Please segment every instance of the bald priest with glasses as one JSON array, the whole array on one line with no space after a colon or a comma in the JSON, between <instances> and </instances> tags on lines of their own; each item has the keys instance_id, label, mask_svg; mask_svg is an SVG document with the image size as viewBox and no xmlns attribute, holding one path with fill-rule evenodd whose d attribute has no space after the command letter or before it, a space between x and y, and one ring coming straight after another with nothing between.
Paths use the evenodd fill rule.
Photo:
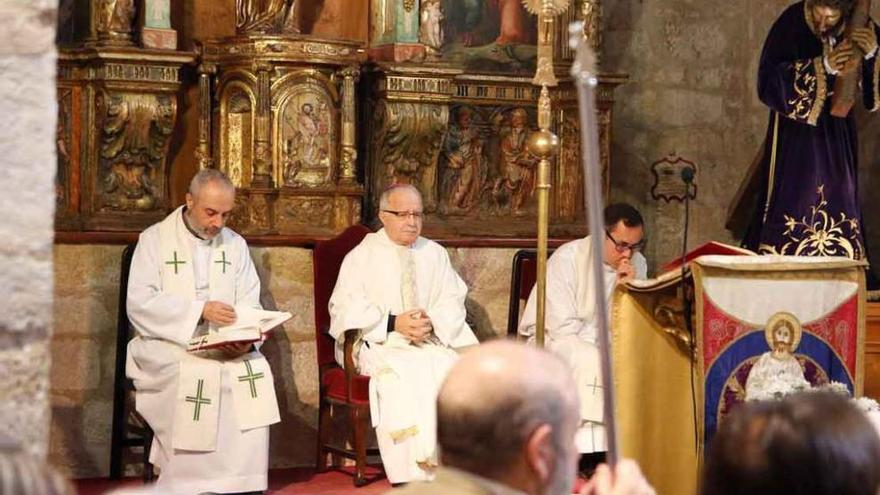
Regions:
<instances>
[{"instance_id":1,"label":"bald priest with glasses","mask_svg":"<svg viewBox=\"0 0 880 495\"><path fill-rule=\"evenodd\" d=\"M582 455L582 470L589 471L592 466L603 460L606 449L599 358L595 317L595 297L593 280L591 236L565 243L548 259L545 341L548 348L562 356L572 368L581 403L580 407L581 421L576 437L577 446ZM610 310L612 295L617 284L646 277L647 267L645 258L640 252L645 242L642 215L630 204L616 203L606 207L604 211L604 241L603 246L604 296ZM533 287L519 325L519 333L533 341L535 333L536 307L536 291Z\"/></svg>"},{"instance_id":2,"label":"bald priest with glasses","mask_svg":"<svg viewBox=\"0 0 880 495\"><path fill-rule=\"evenodd\" d=\"M466 285L452 267L446 250L438 244L420 236L423 220L423 207L420 192L411 185L394 185L384 191L379 202L379 218L384 228L367 235L344 259L328 308L331 318L330 334L336 339L336 359L343 364L344 333L351 328L360 330L354 358L358 371L370 377L370 412L387 478L392 484L431 479L437 464L436 443L436 400L440 385L457 357L456 348L477 344L477 339L465 319Z\"/></svg>"}]
</instances>

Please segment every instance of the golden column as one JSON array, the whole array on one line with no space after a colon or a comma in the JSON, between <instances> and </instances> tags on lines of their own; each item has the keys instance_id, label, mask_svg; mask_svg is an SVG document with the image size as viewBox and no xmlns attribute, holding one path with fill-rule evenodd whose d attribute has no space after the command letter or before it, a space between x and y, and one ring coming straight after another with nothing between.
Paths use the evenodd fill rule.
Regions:
<instances>
[{"instance_id":1,"label":"golden column","mask_svg":"<svg viewBox=\"0 0 880 495\"><path fill-rule=\"evenodd\" d=\"M547 246L549 215L550 171L550 160L557 152L559 145L559 139L550 129L552 125L552 107L548 89L558 84L553 67L554 17L566 11L570 0L525 0L525 4L530 13L538 15L538 56L536 73L532 83L542 87L538 103L538 130L530 135L528 142L529 151L539 158L536 189L538 212L536 281L537 285L536 329L536 341L539 346L544 346L544 327L545 317Z\"/></svg>"}]
</instances>

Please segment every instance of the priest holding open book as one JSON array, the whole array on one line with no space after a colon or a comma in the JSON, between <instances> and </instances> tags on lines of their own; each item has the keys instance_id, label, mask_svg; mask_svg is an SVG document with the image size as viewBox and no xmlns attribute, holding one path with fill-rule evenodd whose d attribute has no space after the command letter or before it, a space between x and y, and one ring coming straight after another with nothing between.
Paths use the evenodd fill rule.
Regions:
<instances>
[{"instance_id":1,"label":"priest holding open book","mask_svg":"<svg viewBox=\"0 0 880 495\"><path fill-rule=\"evenodd\" d=\"M260 283L244 238L223 226L234 206L235 188L226 176L215 169L201 170L192 180L184 205L141 234L131 263L127 311L137 335L129 342L126 372L136 387L136 407L155 433L149 460L160 470L157 489L172 494L259 492L267 488L269 425L280 421L270 367L258 349L263 337L264 323L278 323L277 314L260 310ZM190 352L202 338L209 339L200 351Z\"/></svg>"}]
</instances>

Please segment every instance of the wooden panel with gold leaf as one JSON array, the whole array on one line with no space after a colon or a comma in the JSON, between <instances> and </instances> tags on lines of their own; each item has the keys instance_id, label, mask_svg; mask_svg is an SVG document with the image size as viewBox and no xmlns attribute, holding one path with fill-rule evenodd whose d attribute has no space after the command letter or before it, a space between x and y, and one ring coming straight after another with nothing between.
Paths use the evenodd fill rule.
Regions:
<instances>
[{"instance_id":1,"label":"wooden panel with gold leaf","mask_svg":"<svg viewBox=\"0 0 880 495\"><path fill-rule=\"evenodd\" d=\"M363 188L358 181L356 172L355 85L360 73L357 43L325 40L283 32L279 36L246 30L238 36L205 41L200 72L200 125L204 132L199 132L200 167L216 167L228 174L240 192L233 226L245 235L325 235L339 231L358 221ZM280 10L274 13L281 18L284 12Z\"/></svg>"},{"instance_id":2,"label":"wooden panel with gold leaf","mask_svg":"<svg viewBox=\"0 0 880 495\"><path fill-rule=\"evenodd\" d=\"M429 218L424 230L431 236L483 236L520 237L533 236L537 214L535 194L537 159L526 147L529 135L538 128L536 106L539 89L527 78L504 76L464 74L461 70L427 64L377 64L364 76L370 95L361 125L363 132L361 141L369 190L368 218L375 216L379 195L391 183L412 184L421 191ZM560 138L560 149L551 166L550 216L553 236L575 236L584 234L583 181L576 96L571 81L563 78L559 86L551 91L554 109L554 131ZM597 106L604 190L608 194L613 88L626 80L625 75L600 76Z\"/></svg>"},{"instance_id":3,"label":"wooden panel with gold leaf","mask_svg":"<svg viewBox=\"0 0 880 495\"><path fill-rule=\"evenodd\" d=\"M57 144L58 156L56 228L60 230L140 230L163 217L171 208L167 185L170 141L176 124L181 68L194 60L194 53L150 50L126 46L88 46L59 50L58 60L59 114Z\"/></svg>"}]
</instances>

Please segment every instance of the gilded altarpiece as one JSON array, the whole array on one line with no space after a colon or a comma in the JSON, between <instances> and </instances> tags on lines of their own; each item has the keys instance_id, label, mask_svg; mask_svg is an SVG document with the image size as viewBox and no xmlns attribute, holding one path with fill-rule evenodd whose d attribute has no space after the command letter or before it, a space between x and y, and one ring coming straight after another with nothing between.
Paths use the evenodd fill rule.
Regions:
<instances>
[{"instance_id":1,"label":"gilded altarpiece","mask_svg":"<svg viewBox=\"0 0 880 495\"><path fill-rule=\"evenodd\" d=\"M433 235L525 237L534 235L536 213L535 192L537 160L526 148L527 138L537 127L536 104L539 91L528 78L486 75L469 75L448 67L415 67L406 65L378 64L366 75L371 93L362 127L365 161L370 189L368 216L375 216L379 196L384 188L393 183L413 184L423 193L425 209L431 217L425 229ZM562 79L559 87L551 91L555 120L554 132L560 137L560 150L553 162L551 174L551 234L559 236L579 235L584 232L583 182L576 95L570 81ZM597 94L597 105L604 189L607 196L609 184L611 124L614 87L626 79L622 76L602 76Z\"/></svg>"},{"instance_id":2,"label":"gilded altarpiece","mask_svg":"<svg viewBox=\"0 0 880 495\"><path fill-rule=\"evenodd\" d=\"M200 76L201 113L199 153L201 167L215 167L227 173L238 188L237 209L232 221L233 227L246 234L325 235L339 231L360 220L360 207L364 191L356 176L355 87L361 73L356 43L323 40L291 34L280 35L249 33L235 37L208 41L204 44Z\"/></svg>"},{"instance_id":3,"label":"gilded altarpiece","mask_svg":"<svg viewBox=\"0 0 880 495\"><path fill-rule=\"evenodd\" d=\"M421 12L418 40L425 46L425 53L415 58L401 57L400 50L388 51L388 46L411 41L408 37L395 36L410 11L403 5L386 0L372 0L371 64L365 75L366 107L361 123L365 174L369 192L365 218L376 217L379 194L391 183L414 184L423 194L425 210L431 216L424 229L434 236L534 237L537 213L535 194L538 159L527 148L528 137L537 129L537 106L540 89L531 83L537 60L536 21L519 1L420 0L412 5ZM559 85L550 89L553 113L552 130L561 142L551 167L550 212L551 236L573 236L585 233L584 192L576 94L567 73L572 59L566 27L574 20L584 20L584 35L596 49L601 41L600 25L601 9L598 0L575 0L556 22L552 45ZM601 74L596 100L603 185L607 197L609 187L611 128L614 88L628 79L622 74Z\"/></svg>"},{"instance_id":4,"label":"gilded altarpiece","mask_svg":"<svg viewBox=\"0 0 880 495\"><path fill-rule=\"evenodd\" d=\"M137 10L133 0L69 0L62 3L59 35L58 74L58 122L57 133L58 171L56 177L56 226L57 230L138 231L160 219L171 209L168 185L168 156L177 117L182 67L194 61L195 53L141 48L135 45L134 27Z\"/></svg>"}]
</instances>

